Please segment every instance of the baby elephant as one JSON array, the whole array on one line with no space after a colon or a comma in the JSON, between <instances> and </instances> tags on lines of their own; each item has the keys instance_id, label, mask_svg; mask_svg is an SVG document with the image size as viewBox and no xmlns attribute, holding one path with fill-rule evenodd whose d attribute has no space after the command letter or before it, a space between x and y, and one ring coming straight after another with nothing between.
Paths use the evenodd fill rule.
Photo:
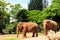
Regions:
<instances>
[{"instance_id":1,"label":"baby elephant","mask_svg":"<svg viewBox=\"0 0 60 40\"><path fill-rule=\"evenodd\" d=\"M44 20L43 22L43 26L45 35L49 34L46 32L49 30L55 31L55 33L58 27L57 23L55 21L51 20Z\"/></svg>"},{"instance_id":2,"label":"baby elephant","mask_svg":"<svg viewBox=\"0 0 60 40\"><path fill-rule=\"evenodd\" d=\"M17 34L17 38L19 36L18 32L21 31L22 31L22 34L23 38L26 37L26 32L33 32L33 35L32 36L33 38L36 32L36 38L38 36L39 28L38 24L37 23L29 22L19 22L17 26L16 32Z\"/></svg>"}]
</instances>

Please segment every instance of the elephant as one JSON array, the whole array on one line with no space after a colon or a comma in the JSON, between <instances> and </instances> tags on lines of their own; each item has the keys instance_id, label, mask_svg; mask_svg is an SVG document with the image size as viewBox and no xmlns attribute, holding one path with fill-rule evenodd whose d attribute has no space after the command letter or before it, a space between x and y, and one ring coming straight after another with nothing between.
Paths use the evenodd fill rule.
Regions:
<instances>
[{"instance_id":1,"label":"elephant","mask_svg":"<svg viewBox=\"0 0 60 40\"><path fill-rule=\"evenodd\" d=\"M44 34L47 35L48 34L47 31L50 30L54 31L56 33L58 26L57 22L56 22L52 20L43 20L43 24Z\"/></svg>"},{"instance_id":2,"label":"elephant","mask_svg":"<svg viewBox=\"0 0 60 40\"><path fill-rule=\"evenodd\" d=\"M18 22L17 29L16 27L17 38L19 35L19 33L17 32L22 31L22 37L25 38L26 37L26 33L29 32L33 32L32 38L33 37L34 37L36 33L36 37L38 37L39 27L37 23L31 22Z\"/></svg>"}]
</instances>

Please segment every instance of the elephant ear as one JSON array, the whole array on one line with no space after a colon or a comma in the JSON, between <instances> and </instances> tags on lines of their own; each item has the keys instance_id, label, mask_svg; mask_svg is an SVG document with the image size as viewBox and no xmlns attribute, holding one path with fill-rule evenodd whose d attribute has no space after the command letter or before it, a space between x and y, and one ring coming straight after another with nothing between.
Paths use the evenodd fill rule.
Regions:
<instances>
[{"instance_id":1,"label":"elephant ear","mask_svg":"<svg viewBox=\"0 0 60 40\"><path fill-rule=\"evenodd\" d=\"M23 22L22 22L20 24L23 28Z\"/></svg>"},{"instance_id":2,"label":"elephant ear","mask_svg":"<svg viewBox=\"0 0 60 40\"><path fill-rule=\"evenodd\" d=\"M22 32L24 27L22 26L21 30L19 31Z\"/></svg>"},{"instance_id":3,"label":"elephant ear","mask_svg":"<svg viewBox=\"0 0 60 40\"><path fill-rule=\"evenodd\" d=\"M21 29L20 27L20 32L22 32L24 27L23 26L23 22L21 22L20 25Z\"/></svg>"}]
</instances>

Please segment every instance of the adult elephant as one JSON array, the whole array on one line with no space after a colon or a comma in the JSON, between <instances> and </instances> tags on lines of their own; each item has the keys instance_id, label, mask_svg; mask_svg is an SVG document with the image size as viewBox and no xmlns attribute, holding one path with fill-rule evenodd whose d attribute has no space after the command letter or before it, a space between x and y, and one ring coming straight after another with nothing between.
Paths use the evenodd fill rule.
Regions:
<instances>
[{"instance_id":1,"label":"adult elephant","mask_svg":"<svg viewBox=\"0 0 60 40\"><path fill-rule=\"evenodd\" d=\"M58 27L58 25L55 21L51 20L43 20L43 22L44 34L47 35L48 34L47 31L50 30L51 30L56 32Z\"/></svg>"},{"instance_id":2,"label":"adult elephant","mask_svg":"<svg viewBox=\"0 0 60 40\"><path fill-rule=\"evenodd\" d=\"M16 32L17 34L17 38L19 35L19 33L17 32L22 31L22 36L25 37L26 37L26 32L33 32L33 35L32 36L33 38L36 32L36 38L38 36L39 28L38 24L37 23L29 22L19 22L17 26Z\"/></svg>"}]
</instances>

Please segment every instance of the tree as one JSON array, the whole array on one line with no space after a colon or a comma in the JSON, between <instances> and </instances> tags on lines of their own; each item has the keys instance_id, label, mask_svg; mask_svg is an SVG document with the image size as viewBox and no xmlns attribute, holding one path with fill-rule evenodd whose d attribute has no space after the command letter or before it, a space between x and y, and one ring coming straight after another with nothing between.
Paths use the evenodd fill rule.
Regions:
<instances>
[{"instance_id":1,"label":"tree","mask_svg":"<svg viewBox=\"0 0 60 40\"><path fill-rule=\"evenodd\" d=\"M59 20L60 14L60 0L52 0L52 5L51 5L47 8L44 10L43 9L43 13L44 13L48 14L47 18L49 19L49 18L54 20L58 22L59 22L60 18ZM57 21L57 19L58 19L58 20Z\"/></svg>"},{"instance_id":2,"label":"tree","mask_svg":"<svg viewBox=\"0 0 60 40\"><path fill-rule=\"evenodd\" d=\"M40 24L43 20L44 19L45 19L47 14L41 14L43 13L39 10L32 10L30 11L29 11L28 15L27 13L28 19L29 21L39 23Z\"/></svg>"},{"instance_id":3,"label":"tree","mask_svg":"<svg viewBox=\"0 0 60 40\"><path fill-rule=\"evenodd\" d=\"M18 21L24 22L28 21L27 18L28 18L27 15L28 14L28 10L24 9L22 9L18 12L17 17Z\"/></svg>"},{"instance_id":4,"label":"tree","mask_svg":"<svg viewBox=\"0 0 60 40\"><path fill-rule=\"evenodd\" d=\"M16 19L16 16L19 11L21 7L21 5L19 4L13 4L15 5L11 4L10 7L12 10L10 11L11 15L11 18Z\"/></svg>"},{"instance_id":5,"label":"tree","mask_svg":"<svg viewBox=\"0 0 60 40\"><path fill-rule=\"evenodd\" d=\"M55 12L56 15L53 17L54 20L60 22L59 19L60 21L59 17L60 19L60 0L53 0L52 3L51 7L52 7L53 10L51 11ZM57 19L56 20L56 18L57 18Z\"/></svg>"},{"instance_id":6,"label":"tree","mask_svg":"<svg viewBox=\"0 0 60 40\"><path fill-rule=\"evenodd\" d=\"M6 29L6 24L8 24L10 19L9 17L11 16L5 11L7 4L5 2L1 1L0 2L0 33L3 33L2 29L3 30L5 27ZM2 15L2 19L1 17ZM6 21L7 21L7 22L6 23Z\"/></svg>"},{"instance_id":7,"label":"tree","mask_svg":"<svg viewBox=\"0 0 60 40\"><path fill-rule=\"evenodd\" d=\"M31 10L42 10L43 9L43 5L42 0L30 0L30 4L28 5L28 9Z\"/></svg>"},{"instance_id":8,"label":"tree","mask_svg":"<svg viewBox=\"0 0 60 40\"><path fill-rule=\"evenodd\" d=\"M47 7L49 3L48 4L48 0L43 0L43 8L46 8Z\"/></svg>"},{"instance_id":9,"label":"tree","mask_svg":"<svg viewBox=\"0 0 60 40\"><path fill-rule=\"evenodd\" d=\"M58 24L60 26L60 18L59 20L60 16L60 0L52 0L52 5L51 5L47 8L42 11L43 15L44 14L46 13L47 15L47 19L50 19L56 21ZM60 28L59 26L59 30Z\"/></svg>"}]
</instances>

